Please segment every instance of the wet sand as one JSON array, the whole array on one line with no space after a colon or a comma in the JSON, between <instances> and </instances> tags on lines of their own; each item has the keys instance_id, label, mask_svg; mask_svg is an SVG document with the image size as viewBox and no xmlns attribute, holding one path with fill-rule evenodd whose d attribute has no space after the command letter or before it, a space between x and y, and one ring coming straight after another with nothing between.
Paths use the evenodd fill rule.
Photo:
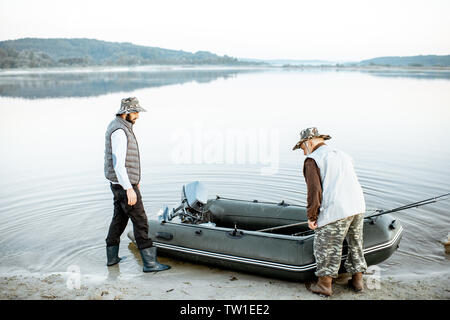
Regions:
<instances>
[{"instance_id":1,"label":"wet sand","mask_svg":"<svg viewBox=\"0 0 450 320\"><path fill-rule=\"evenodd\" d=\"M0 299L8 299L70 300L74 299L87 300L167 299L180 300L233 300L237 299L260 300L297 300L330 299L336 300L347 299L373 299L380 300L403 299L450 299L450 272L445 272L440 274L413 280L409 277L405 280L398 278L381 276L378 288L369 289L366 284L371 275L365 275L365 290L361 293L355 293L346 286L348 275L342 275L333 285L334 295L329 298L323 297L313 294L307 290L304 283L274 279L201 265L196 265L189 263L161 257L159 262L169 264L173 267L165 272L141 274L131 276L120 272L120 264L109 268L107 276L93 276L81 274L79 288L69 289L67 284L76 283L70 281L74 275L66 272L46 274L34 274L18 270L13 273L0 275Z\"/></svg>"}]
</instances>

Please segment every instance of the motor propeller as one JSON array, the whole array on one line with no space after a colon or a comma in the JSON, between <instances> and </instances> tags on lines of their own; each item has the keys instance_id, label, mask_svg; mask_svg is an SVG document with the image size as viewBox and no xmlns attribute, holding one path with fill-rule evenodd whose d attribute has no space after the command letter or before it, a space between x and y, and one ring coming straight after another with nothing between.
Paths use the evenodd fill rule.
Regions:
<instances>
[{"instance_id":1,"label":"motor propeller","mask_svg":"<svg viewBox=\"0 0 450 320\"><path fill-rule=\"evenodd\" d=\"M198 181L196 181L183 185L182 189L181 200L181 204L176 208L171 210L166 206L161 210L158 216L159 220L163 223L169 221L178 216L181 218L182 222L195 223L202 221L203 217L203 208L206 203L208 199L208 195L207 190L204 184Z\"/></svg>"}]
</instances>

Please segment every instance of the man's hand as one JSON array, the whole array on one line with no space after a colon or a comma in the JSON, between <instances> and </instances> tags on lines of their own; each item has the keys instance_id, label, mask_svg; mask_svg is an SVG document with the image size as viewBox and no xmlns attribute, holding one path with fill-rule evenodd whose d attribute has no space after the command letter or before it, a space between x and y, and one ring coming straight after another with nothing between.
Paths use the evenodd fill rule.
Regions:
<instances>
[{"instance_id":1,"label":"man's hand","mask_svg":"<svg viewBox=\"0 0 450 320\"><path fill-rule=\"evenodd\" d=\"M314 221L308 220L308 226L311 230L315 230L317 227L317 221Z\"/></svg>"},{"instance_id":2,"label":"man's hand","mask_svg":"<svg viewBox=\"0 0 450 320\"><path fill-rule=\"evenodd\" d=\"M137 200L137 196L133 188L131 188L126 190L128 201L128 205L132 206L136 204Z\"/></svg>"}]
</instances>

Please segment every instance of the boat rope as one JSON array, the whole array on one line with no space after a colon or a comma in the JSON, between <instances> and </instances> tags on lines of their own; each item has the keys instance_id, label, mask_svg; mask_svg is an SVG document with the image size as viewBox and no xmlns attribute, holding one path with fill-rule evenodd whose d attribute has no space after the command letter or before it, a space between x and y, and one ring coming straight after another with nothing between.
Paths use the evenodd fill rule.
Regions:
<instances>
[{"instance_id":1,"label":"boat rope","mask_svg":"<svg viewBox=\"0 0 450 320\"><path fill-rule=\"evenodd\" d=\"M247 202L263 204L273 204L283 206L288 206L305 207L304 205L300 205L287 203L283 200L280 202L273 202L256 200L247 200L231 198L224 197L217 195L216 196L216 200L221 200L219 199L238 201Z\"/></svg>"}]
</instances>

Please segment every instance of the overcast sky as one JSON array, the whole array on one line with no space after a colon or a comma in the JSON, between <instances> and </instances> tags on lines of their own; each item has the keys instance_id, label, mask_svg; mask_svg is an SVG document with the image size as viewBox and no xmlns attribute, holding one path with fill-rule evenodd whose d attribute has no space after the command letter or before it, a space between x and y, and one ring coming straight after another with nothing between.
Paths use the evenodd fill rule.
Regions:
<instances>
[{"instance_id":1,"label":"overcast sky","mask_svg":"<svg viewBox=\"0 0 450 320\"><path fill-rule=\"evenodd\" d=\"M291 59L319 59L344 61L368 59L378 56L432 54L450 54L450 0L348 0L270 1L228 0L220 1L206 0L162 1L68 0L0 0L0 40L16 39L26 37L55 38L93 38L107 41L124 42L194 52L202 49L222 55L226 54L235 57L270 59L282 58Z\"/></svg>"}]
</instances>

